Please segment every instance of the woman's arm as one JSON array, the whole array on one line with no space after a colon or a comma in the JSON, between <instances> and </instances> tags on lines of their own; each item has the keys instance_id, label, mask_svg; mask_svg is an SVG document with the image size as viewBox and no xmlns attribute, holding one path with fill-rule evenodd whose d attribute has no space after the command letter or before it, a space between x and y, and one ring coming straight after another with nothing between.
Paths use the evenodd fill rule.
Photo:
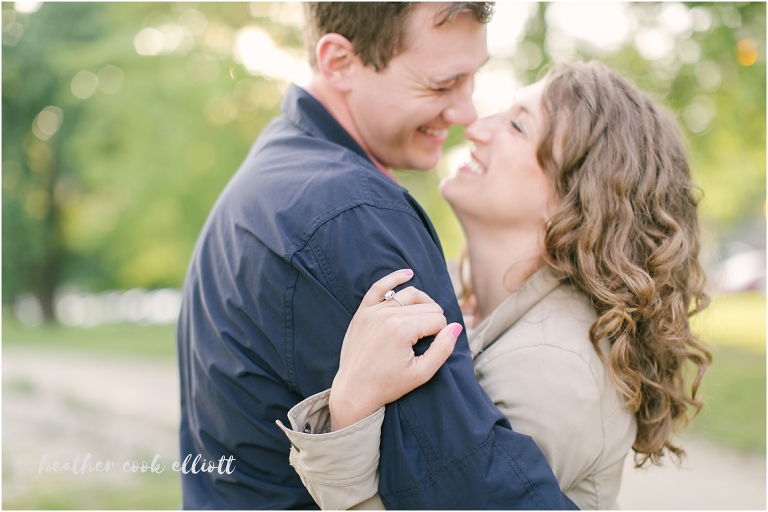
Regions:
<instances>
[{"instance_id":1,"label":"woman's arm","mask_svg":"<svg viewBox=\"0 0 768 512\"><path fill-rule=\"evenodd\" d=\"M333 509L340 510L353 508L384 509L378 494L379 473L378 469L381 426L384 418L384 406L365 419L341 430L330 432L330 411L328 405L329 389L301 402L289 411L288 418L293 430L287 428L278 420L278 425L291 441L290 462L315 501L323 509Z\"/></svg>"},{"instance_id":2,"label":"woman's arm","mask_svg":"<svg viewBox=\"0 0 768 512\"><path fill-rule=\"evenodd\" d=\"M324 509L384 509L378 494L381 425L384 418L384 405L397 399L429 380L450 355L461 328L460 324L446 325L442 309L424 293L411 287L397 292L397 300L381 301L386 292L411 279L413 273L407 270L394 272L375 283L366 295L345 336L339 369L332 388L304 400L291 409L288 414L292 430L276 422L291 441L290 462L315 501ZM434 342L424 354L416 356L411 348L419 339L437 333Z\"/></svg>"}]
</instances>

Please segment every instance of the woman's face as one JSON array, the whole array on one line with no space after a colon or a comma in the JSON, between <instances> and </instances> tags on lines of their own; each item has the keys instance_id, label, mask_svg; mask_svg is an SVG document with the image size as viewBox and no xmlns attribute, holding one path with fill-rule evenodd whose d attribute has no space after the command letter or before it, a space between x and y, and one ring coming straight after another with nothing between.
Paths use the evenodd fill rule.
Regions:
<instances>
[{"instance_id":1,"label":"woman's face","mask_svg":"<svg viewBox=\"0 0 768 512\"><path fill-rule=\"evenodd\" d=\"M545 123L542 106L543 80L517 91L514 104L509 110L478 120L465 129L465 136L474 143L469 161L461 165L456 174L441 183L440 191L462 221L466 229L474 225L480 225L489 228L502 228L509 227L538 229L543 226L547 218L547 204L552 194L552 185L543 172L536 158L538 143L543 134Z\"/></svg>"}]
</instances>

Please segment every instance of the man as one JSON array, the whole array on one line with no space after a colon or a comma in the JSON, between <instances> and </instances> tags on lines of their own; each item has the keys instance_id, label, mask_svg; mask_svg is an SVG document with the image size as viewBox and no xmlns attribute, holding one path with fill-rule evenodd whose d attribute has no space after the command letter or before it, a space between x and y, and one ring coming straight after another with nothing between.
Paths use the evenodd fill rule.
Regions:
<instances>
[{"instance_id":1,"label":"man","mask_svg":"<svg viewBox=\"0 0 768 512\"><path fill-rule=\"evenodd\" d=\"M491 13L491 4L319 3L309 5L307 25L313 77L308 92L292 85L283 102L284 116L265 129L212 211L196 247L185 286L178 331L181 384L181 454L216 461L233 457L231 473L219 465L215 471L182 474L184 508L316 508L288 461L290 445L274 421L287 423L286 412L301 400L329 388L337 370L342 340L349 322L371 284L396 269L414 269L412 284L440 303L448 320L462 321L437 236L427 216L413 198L391 178L390 167L427 170L436 166L450 125L467 125L477 117L471 102L474 72L487 60L485 25ZM465 335L461 333L453 354L430 382L387 407L382 433L380 497L388 508L561 508L568 505L540 451L529 437L516 434L476 383ZM415 349L422 354L431 340L424 339Z\"/></svg>"}]
</instances>

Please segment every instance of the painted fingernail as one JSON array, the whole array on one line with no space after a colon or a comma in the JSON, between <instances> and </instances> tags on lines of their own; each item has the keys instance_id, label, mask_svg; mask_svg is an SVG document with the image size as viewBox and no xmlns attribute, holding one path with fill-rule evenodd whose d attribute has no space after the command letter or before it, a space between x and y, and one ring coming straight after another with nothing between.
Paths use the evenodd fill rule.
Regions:
<instances>
[{"instance_id":1,"label":"painted fingernail","mask_svg":"<svg viewBox=\"0 0 768 512\"><path fill-rule=\"evenodd\" d=\"M454 338L458 338L463 329L462 325L458 323L455 323L451 330L451 333Z\"/></svg>"},{"instance_id":2,"label":"painted fingernail","mask_svg":"<svg viewBox=\"0 0 768 512\"><path fill-rule=\"evenodd\" d=\"M406 269L402 272L404 272L404 274L408 276L413 275L413 271L410 269Z\"/></svg>"}]
</instances>

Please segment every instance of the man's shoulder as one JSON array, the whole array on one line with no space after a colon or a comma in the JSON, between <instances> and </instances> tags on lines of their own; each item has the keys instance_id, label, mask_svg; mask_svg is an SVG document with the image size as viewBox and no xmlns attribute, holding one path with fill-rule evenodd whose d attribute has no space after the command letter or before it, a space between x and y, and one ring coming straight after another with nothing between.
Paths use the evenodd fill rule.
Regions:
<instances>
[{"instance_id":1,"label":"man's shoulder","mask_svg":"<svg viewBox=\"0 0 768 512\"><path fill-rule=\"evenodd\" d=\"M222 194L212 214L215 220L230 225L234 223L247 232L255 236L282 256L287 258L324 223L348 210L361 207L394 209L418 218L416 201L399 185L384 175L368 160L340 145L302 132L283 120L276 120L261 136Z\"/></svg>"}]
</instances>

